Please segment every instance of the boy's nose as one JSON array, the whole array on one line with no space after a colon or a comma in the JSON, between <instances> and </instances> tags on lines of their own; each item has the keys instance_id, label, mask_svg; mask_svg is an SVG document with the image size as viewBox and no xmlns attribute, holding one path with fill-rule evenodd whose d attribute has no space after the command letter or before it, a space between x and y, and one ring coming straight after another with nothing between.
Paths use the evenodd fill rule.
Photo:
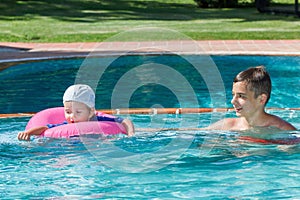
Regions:
<instances>
[{"instance_id":1,"label":"boy's nose","mask_svg":"<svg viewBox=\"0 0 300 200\"><path fill-rule=\"evenodd\" d=\"M234 104L235 100L235 96L233 96L231 100L231 104Z\"/></svg>"}]
</instances>

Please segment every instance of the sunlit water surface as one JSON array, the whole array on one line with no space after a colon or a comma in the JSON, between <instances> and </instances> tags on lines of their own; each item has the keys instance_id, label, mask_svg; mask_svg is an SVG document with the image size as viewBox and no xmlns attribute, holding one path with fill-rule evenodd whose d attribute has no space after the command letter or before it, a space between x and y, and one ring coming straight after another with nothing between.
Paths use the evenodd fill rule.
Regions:
<instances>
[{"instance_id":1,"label":"sunlit water surface","mask_svg":"<svg viewBox=\"0 0 300 200\"><path fill-rule=\"evenodd\" d=\"M132 139L123 135L109 136L85 136L69 139L36 138L29 142L18 141L16 137L18 132L24 130L29 117L0 119L0 199L119 199L124 198L149 199L173 199L178 198L201 199L263 199L270 198L295 199L300 198L300 144L288 145L257 143L241 139L243 135L258 135L262 138L294 140L300 137L299 131L282 132L271 128L242 132L220 131L177 131L173 130L139 131ZM74 83L76 72L82 63L81 59L49 61L21 64L0 71L0 88L3 94L0 100L1 113L35 112L48 107L61 106L61 98L65 88ZM121 59L107 70L114 76L105 75L105 81L100 82L97 88L97 97L102 100L97 102L97 108L109 108L111 95L117 80L129 70L126 66L135 66L145 62L155 61L177 67L177 70L187 78L196 92L199 105L193 105L189 102L180 102L172 92L166 88L150 84L142 87L135 91L130 100L129 107L150 107L157 105L164 107L177 107L181 105L208 107L213 106L201 76L192 74L173 56L133 57ZM249 66L265 65L270 72L273 82L273 92L268 107L287 108L300 108L299 86L300 57L225 56L213 57L223 78L226 94L226 106L230 107L231 83L235 74ZM209 113L177 115L173 114L151 115L122 115L130 118L137 128L205 127L213 121L223 117L233 117L235 113ZM292 123L298 130L300 126L300 110L270 110L271 114L275 114Z\"/></svg>"}]
</instances>

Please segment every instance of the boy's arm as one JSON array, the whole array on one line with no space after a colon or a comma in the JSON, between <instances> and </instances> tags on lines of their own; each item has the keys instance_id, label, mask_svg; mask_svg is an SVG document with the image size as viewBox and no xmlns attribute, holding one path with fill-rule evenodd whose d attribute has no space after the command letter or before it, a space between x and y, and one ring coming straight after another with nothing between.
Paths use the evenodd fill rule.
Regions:
<instances>
[{"instance_id":1,"label":"boy's arm","mask_svg":"<svg viewBox=\"0 0 300 200\"><path fill-rule=\"evenodd\" d=\"M48 129L48 127L46 126L40 126L42 127L37 127L27 130L23 132L19 132L18 135L18 139L21 140L25 140L29 141L30 140L30 136L33 135L41 135L44 131Z\"/></svg>"},{"instance_id":2,"label":"boy's arm","mask_svg":"<svg viewBox=\"0 0 300 200\"><path fill-rule=\"evenodd\" d=\"M212 124L205 128L203 129L208 130L229 130L233 129L236 123L236 120L240 118L224 118L226 119L222 119Z\"/></svg>"},{"instance_id":3,"label":"boy's arm","mask_svg":"<svg viewBox=\"0 0 300 200\"><path fill-rule=\"evenodd\" d=\"M121 124L125 127L126 131L128 136L133 136L135 133L135 131L133 123L132 124L131 120L127 119L124 119Z\"/></svg>"}]
</instances>

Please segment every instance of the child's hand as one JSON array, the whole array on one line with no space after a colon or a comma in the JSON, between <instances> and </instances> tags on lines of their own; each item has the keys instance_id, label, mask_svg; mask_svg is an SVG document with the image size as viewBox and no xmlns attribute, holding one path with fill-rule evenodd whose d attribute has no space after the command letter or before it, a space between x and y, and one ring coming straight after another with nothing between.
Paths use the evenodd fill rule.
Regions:
<instances>
[{"instance_id":1,"label":"child's hand","mask_svg":"<svg viewBox=\"0 0 300 200\"><path fill-rule=\"evenodd\" d=\"M41 135L44 131L48 129L48 127L46 126L40 126L42 127L37 127L27 130L23 132L19 132L18 135L18 139L21 140L25 140L29 141L30 140L30 136L33 135Z\"/></svg>"},{"instance_id":2,"label":"child's hand","mask_svg":"<svg viewBox=\"0 0 300 200\"><path fill-rule=\"evenodd\" d=\"M18 139L20 140L24 140L29 141L30 139L30 132L26 131L22 132L19 132L18 135Z\"/></svg>"},{"instance_id":3,"label":"child's hand","mask_svg":"<svg viewBox=\"0 0 300 200\"><path fill-rule=\"evenodd\" d=\"M129 137L133 136L135 134L134 131L128 131L127 134Z\"/></svg>"},{"instance_id":4,"label":"child's hand","mask_svg":"<svg viewBox=\"0 0 300 200\"><path fill-rule=\"evenodd\" d=\"M122 123L122 124L125 128L128 136L133 136L135 132L134 126L132 122L128 119L124 119Z\"/></svg>"}]
</instances>

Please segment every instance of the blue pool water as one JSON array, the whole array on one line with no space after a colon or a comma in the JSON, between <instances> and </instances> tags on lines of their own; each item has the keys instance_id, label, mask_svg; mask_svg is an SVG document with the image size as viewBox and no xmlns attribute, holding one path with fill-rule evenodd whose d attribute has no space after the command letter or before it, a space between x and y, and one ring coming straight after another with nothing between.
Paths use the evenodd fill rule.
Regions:
<instances>
[{"instance_id":1,"label":"blue pool water","mask_svg":"<svg viewBox=\"0 0 300 200\"><path fill-rule=\"evenodd\" d=\"M166 66L171 67L184 77L185 80L189 82L192 88L192 92L196 93L197 102L192 101L193 94L187 93L184 102L179 102L176 92L180 89L174 87L181 84L178 79L172 78L173 74L158 74L152 71L142 70L136 71L144 73L145 77L140 77L136 76L133 79L127 80L126 84L133 84L140 85L134 92L129 91L123 92L126 88L118 93L119 97L125 93L130 92L129 104L120 101L117 108L138 107L148 108L158 104L164 107L231 107L230 101L231 95L232 80L237 73L251 66L265 65L270 73L273 83L272 97L267 107L276 107L285 108L300 107L299 82L300 72L299 68L300 58L296 57L249 56L213 56L211 61L217 65L221 80L217 74L199 73L186 59L187 57L191 61L196 61L200 56L185 56L184 58L172 55L168 56L156 56L127 56L104 58L93 60L92 63L97 67L89 69L89 73L85 74L80 73L85 83L97 84L97 97L96 108L112 108L111 98L118 82L128 71L133 72L139 66L149 63L159 64L156 68L160 69ZM5 95L0 100L0 113L35 112L50 107L61 106L62 102L61 98L65 89L75 81L78 76L78 68L82 69L86 59L69 59L65 60L45 61L21 64L1 70L0 77L0 90ZM206 98L211 95L207 86L219 81L223 81L220 83L225 90L220 90L221 99L225 102L216 102L216 105L212 105L211 98ZM143 85L139 82L146 83L146 77L159 76L160 80L153 80L159 83L157 84L148 83ZM160 83L164 79L168 79L172 85L168 88L164 85ZM99 70L106 67L105 72L100 78L92 76L94 74L100 74ZM178 92L180 96L189 91L188 88L182 88L183 92ZM207 68L200 63L199 68ZM104 63L111 62L107 68Z\"/></svg>"},{"instance_id":2,"label":"blue pool water","mask_svg":"<svg viewBox=\"0 0 300 200\"><path fill-rule=\"evenodd\" d=\"M252 131L242 132L220 131L141 131L131 138L120 135L100 138L95 136L68 139L58 139L36 138L29 142L18 141L16 137L18 132L24 130L29 117L0 119L0 199L130 199L251 199L300 199L300 145L268 145L241 140L240 135L256 134ZM270 73L273 83L272 97L267 107L286 108L300 108L299 84L300 68L300 57L248 56L212 56L212 61L216 64L219 74L210 69L199 72L189 62L197 62L198 56L181 57L172 55L164 56L151 56L130 56L96 59L97 67L87 74L78 73L86 61L82 59L74 59L43 61L20 64L9 67L0 66L0 90L2 94L0 101L0 113L36 112L43 109L62 105L61 98L65 89L79 79L97 85L97 108L132 107L231 107L230 103L232 79L240 71L250 66L265 65ZM130 118L137 128L178 127L204 127L217 117L234 116L233 112L213 114L209 113L176 115L169 114L155 115L122 115ZM300 110L270 110L270 112L279 116L300 128ZM288 138L300 138L300 131L284 132L272 129L263 129L259 131L261 137ZM159 73L146 64L156 63L163 70ZM106 68L100 79L95 79L93 75ZM189 85L181 85L186 79ZM105 68L106 61L110 62L109 66ZM140 87L131 88L132 84Z\"/></svg>"}]
</instances>

